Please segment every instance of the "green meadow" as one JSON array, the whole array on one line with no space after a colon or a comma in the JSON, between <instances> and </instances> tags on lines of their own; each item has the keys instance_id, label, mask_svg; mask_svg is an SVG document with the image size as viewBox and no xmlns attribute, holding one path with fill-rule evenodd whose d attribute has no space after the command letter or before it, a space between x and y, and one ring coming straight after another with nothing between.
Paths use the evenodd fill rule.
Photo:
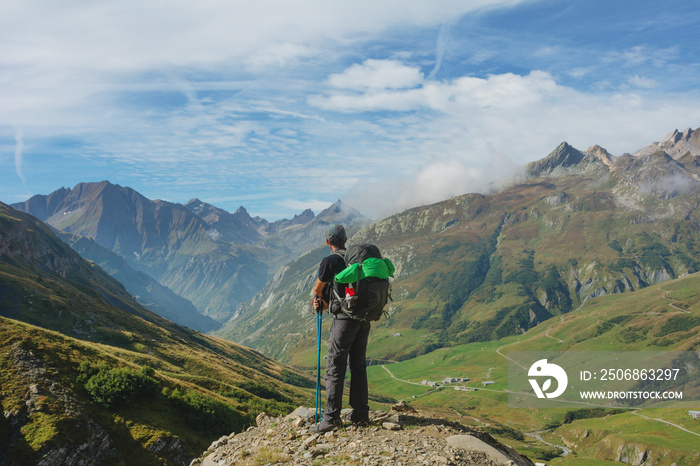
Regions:
<instances>
[{"instance_id":1,"label":"green meadow","mask_svg":"<svg viewBox=\"0 0 700 466\"><path fill-rule=\"evenodd\" d=\"M408 402L417 409L432 412L469 425L478 426L533 459L546 461L550 464L610 464L642 455L658 464L694 465L700 463L700 421L689 417L687 408L606 409L588 414L574 408L512 408L508 406L508 354L512 351L693 351L700 347L698 309L700 305L700 274L692 274L673 281L651 286L636 292L606 296L589 300L576 310L549 320L521 335L488 342L481 342L443 348L409 360L369 366L370 392L374 395ZM391 330L380 326L369 349L370 356L380 360L384 348L405 339L410 340L421 337L401 332L401 336L391 336ZM439 382L447 377L469 377L469 382L460 382L435 388L419 384L424 380ZM525 434L541 431L540 437L550 444L564 446L574 451L561 458L562 451ZM465 387L474 391L455 390L455 387ZM481 383L488 380L495 383L487 386Z\"/></svg>"}]
</instances>

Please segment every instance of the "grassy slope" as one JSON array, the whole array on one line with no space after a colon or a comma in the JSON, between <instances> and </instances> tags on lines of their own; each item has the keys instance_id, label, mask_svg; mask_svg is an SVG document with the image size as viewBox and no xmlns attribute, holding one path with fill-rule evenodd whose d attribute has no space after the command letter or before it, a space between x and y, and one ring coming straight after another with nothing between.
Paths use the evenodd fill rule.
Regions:
<instances>
[{"instance_id":1,"label":"grassy slope","mask_svg":"<svg viewBox=\"0 0 700 466\"><path fill-rule=\"evenodd\" d=\"M72 451L101 429L105 431L113 449L109 463L150 464L177 463L200 454L215 438L247 426L260 411L285 412L312 398L311 391L301 387L314 384L292 369L247 348L181 327L144 309L129 296L121 285L93 264L84 261L45 226L32 217L0 205L0 366L0 404L6 416L0 417L0 463L33 464L45 455L64 447ZM78 381L80 364L83 360L95 367L140 369L147 366L155 369L155 391L149 399L135 399L121 406L102 406L87 392L84 381ZM174 392L188 398L176 398ZM163 449L163 444L177 447Z\"/></svg>"},{"instance_id":2,"label":"grassy slope","mask_svg":"<svg viewBox=\"0 0 700 466\"><path fill-rule=\"evenodd\" d=\"M148 450L157 441L171 441L177 436L188 457L198 456L217 437L248 426L260 411L284 413L311 398L310 392L284 382L291 374L289 369L250 350L225 341L201 335L188 340L153 325L148 334L141 331L113 331L111 345L74 339L65 335L6 318L0 318L0 380L2 387L0 403L5 412L14 412L27 418L21 429L21 438L15 440L9 450L4 438L0 450L11 458L21 458L28 462L45 454L51 447L64 442L79 444L84 441L84 433L66 427L74 424L80 426L91 420L106 430L112 439L116 450L110 461L129 463L129 458L138 458L138 464L161 464L164 460L172 462L172 458ZM190 390L228 405L238 413L231 423L216 427L203 414L201 423L189 422L177 406L161 393L144 400L137 399L124 406L106 407L94 402L82 384L76 381L81 361L116 367L138 369L147 366L155 368L159 389ZM46 370L46 376L38 379L25 370L17 358L18 349L30 350L37 366ZM33 384L41 386L41 408L27 413L27 386ZM82 407L79 413L68 414L66 401L56 394L55 383ZM275 400L271 398L257 383L275 392ZM0 426L0 437L8 434L9 426Z\"/></svg>"}]
</instances>

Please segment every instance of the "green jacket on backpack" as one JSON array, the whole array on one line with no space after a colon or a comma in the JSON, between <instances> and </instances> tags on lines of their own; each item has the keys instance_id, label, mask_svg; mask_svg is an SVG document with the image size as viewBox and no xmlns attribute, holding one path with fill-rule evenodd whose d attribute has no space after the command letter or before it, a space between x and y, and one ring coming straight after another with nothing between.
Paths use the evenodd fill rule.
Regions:
<instances>
[{"instance_id":1,"label":"green jacket on backpack","mask_svg":"<svg viewBox=\"0 0 700 466\"><path fill-rule=\"evenodd\" d=\"M360 279L371 277L386 279L393 276L395 271L395 267L389 259L368 258L363 261L361 269ZM358 281L358 269L360 264L356 263L347 267L342 271L335 275L335 281L338 283L353 283Z\"/></svg>"}]
</instances>

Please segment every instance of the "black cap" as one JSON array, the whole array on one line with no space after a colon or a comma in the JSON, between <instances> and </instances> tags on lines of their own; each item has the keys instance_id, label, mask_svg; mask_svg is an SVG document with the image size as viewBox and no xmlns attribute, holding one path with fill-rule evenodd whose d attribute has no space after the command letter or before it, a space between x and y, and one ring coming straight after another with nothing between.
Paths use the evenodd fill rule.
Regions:
<instances>
[{"instance_id":1,"label":"black cap","mask_svg":"<svg viewBox=\"0 0 700 466\"><path fill-rule=\"evenodd\" d=\"M343 241L347 240L347 236L345 230L343 226L339 224L332 224L328 226L326 237L330 242L337 240Z\"/></svg>"}]
</instances>

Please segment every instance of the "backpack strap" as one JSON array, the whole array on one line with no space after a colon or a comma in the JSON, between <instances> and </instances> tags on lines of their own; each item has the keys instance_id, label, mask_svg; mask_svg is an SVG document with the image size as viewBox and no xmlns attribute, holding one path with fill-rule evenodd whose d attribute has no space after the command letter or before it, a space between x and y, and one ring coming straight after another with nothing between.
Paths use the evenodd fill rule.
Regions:
<instances>
[{"instance_id":1,"label":"backpack strap","mask_svg":"<svg viewBox=\"0 0 700 466\"><path fill-rule=\"evenodd\" d=\"M335 297L341 305L342 309L342 299L343 298L339 297L334 285L336 280L334 279L328 282L326 286L328 286L330 291L329 296L328 307L329 313L332 313L331 308L332 310L332 304ZM336 255L340 257L345 261L345 254L346 250L337 249L331 251L331 255Z\"/></svg>"}]
</instances>

